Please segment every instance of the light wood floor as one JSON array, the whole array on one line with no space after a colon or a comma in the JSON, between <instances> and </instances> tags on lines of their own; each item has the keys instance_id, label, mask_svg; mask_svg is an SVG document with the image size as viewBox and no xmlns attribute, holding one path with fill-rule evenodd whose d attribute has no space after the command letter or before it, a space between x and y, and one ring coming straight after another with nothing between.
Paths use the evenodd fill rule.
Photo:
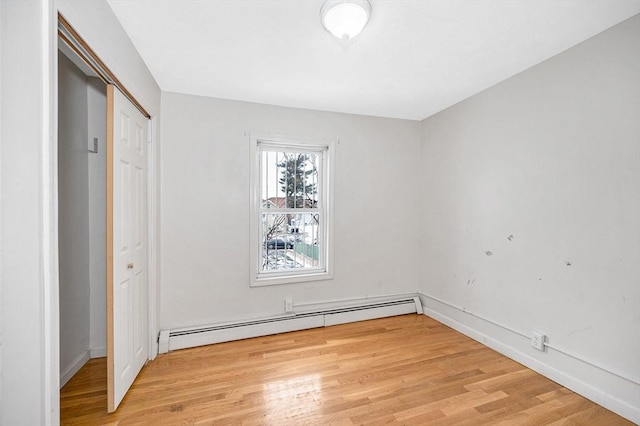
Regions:
<instances>
[{"instance_id":1,"label":"light wood floor","mask_svg":"<svg viewBox=\"0 0 640 426\"><path fill-rule=\"evenodd\" d=\"M361 424L448 425L453 424L488 425L622 425L631 424L624 419L451 329L423 315L405 315L395 317L277 335L178 351L159 356L144 368L116 413L106 415L106 363L104 358L90 361L61 391L61 419L63 425L143 424L148 425L225 424L268 425L344 425Z\"/></svg>"}]
</instances>

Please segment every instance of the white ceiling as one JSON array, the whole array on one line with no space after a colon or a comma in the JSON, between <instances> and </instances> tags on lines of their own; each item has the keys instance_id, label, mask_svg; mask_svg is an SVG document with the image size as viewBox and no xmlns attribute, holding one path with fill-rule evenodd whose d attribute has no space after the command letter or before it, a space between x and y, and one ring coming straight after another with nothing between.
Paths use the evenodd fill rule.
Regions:
<instances>
[{"instance_id":1,"label":"white ceiling","mask_svg":"<svg viewBox=\"0 0 640 426\"><path fill-rule=\"evenodd\" d=\"M168 91L310 109L409 119L422 119L481 91L592 36L640 12L640 0L372 0L371 21L359 36L345 43L326 32L320 24L319 13L323 0L107 0L163 91Z\"/></svg>"}]
</instances>

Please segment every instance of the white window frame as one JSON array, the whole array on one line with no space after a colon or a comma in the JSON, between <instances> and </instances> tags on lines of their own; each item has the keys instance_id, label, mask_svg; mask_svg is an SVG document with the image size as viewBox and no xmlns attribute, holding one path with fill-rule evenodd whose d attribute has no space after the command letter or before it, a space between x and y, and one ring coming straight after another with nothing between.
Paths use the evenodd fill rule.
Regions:
<instances>
[{"instance_id":1,"label":"white window frame","mask_svg":"<svg viewBox=\"0 0 640 426\"><path fill-rule=\"evenodd\" d=\"M334 141L310 141L306 139L268 135L264 136L251 134L250 139L250 236L250 283L251 287L309 282L309 281L328 280L333 278L333 170L335 146ZM262 240L260 236L261 215L263 211L260 188L260 156L262 147L276 148L292 152L308 152L321 153L322 157L321 166L318 173L319 185L318 204L322 206L320 222L322 230L321 235L321 265L317 268L309 268L281 271L262 272L260 269L262 264Z\"/></svg>"}]
</instances>

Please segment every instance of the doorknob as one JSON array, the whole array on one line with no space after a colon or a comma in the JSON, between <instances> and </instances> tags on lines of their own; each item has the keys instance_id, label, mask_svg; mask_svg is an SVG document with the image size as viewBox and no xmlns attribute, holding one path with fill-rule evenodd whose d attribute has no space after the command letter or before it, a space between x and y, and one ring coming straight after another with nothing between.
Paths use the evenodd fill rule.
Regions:
<instances>
[{"instance_id":1,"label":"doorknob","mask_svg":"<svg viewBox=\"0 0 640 426\"><path fill-rule=\"evenodd\" d=\"M132 263L128 263L127 268L128 269L132 269L134 268L134 264Z\"/></svg>"}]
</instances>

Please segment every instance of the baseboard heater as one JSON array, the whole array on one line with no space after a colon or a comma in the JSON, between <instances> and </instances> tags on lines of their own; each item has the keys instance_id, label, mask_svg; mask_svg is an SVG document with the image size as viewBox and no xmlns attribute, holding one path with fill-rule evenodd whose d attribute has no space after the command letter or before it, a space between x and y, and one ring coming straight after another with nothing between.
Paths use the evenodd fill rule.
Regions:
<instances>
[{"instance_id":1,"label":"baseboard heater","mask_svg":"<svg viewBox=\"0 0 640 426\"><path fill-rule=\"evenodd\" d=\"M159 353L165 353L175 350L224 342L306 329L314 328L412 313L423 313L421 302L418 297L410 297L401 299L330 308L317 310L312 312L303 312L273 317L200 327L161 331L159 338Z\"/></svg>"}]
</instances>

